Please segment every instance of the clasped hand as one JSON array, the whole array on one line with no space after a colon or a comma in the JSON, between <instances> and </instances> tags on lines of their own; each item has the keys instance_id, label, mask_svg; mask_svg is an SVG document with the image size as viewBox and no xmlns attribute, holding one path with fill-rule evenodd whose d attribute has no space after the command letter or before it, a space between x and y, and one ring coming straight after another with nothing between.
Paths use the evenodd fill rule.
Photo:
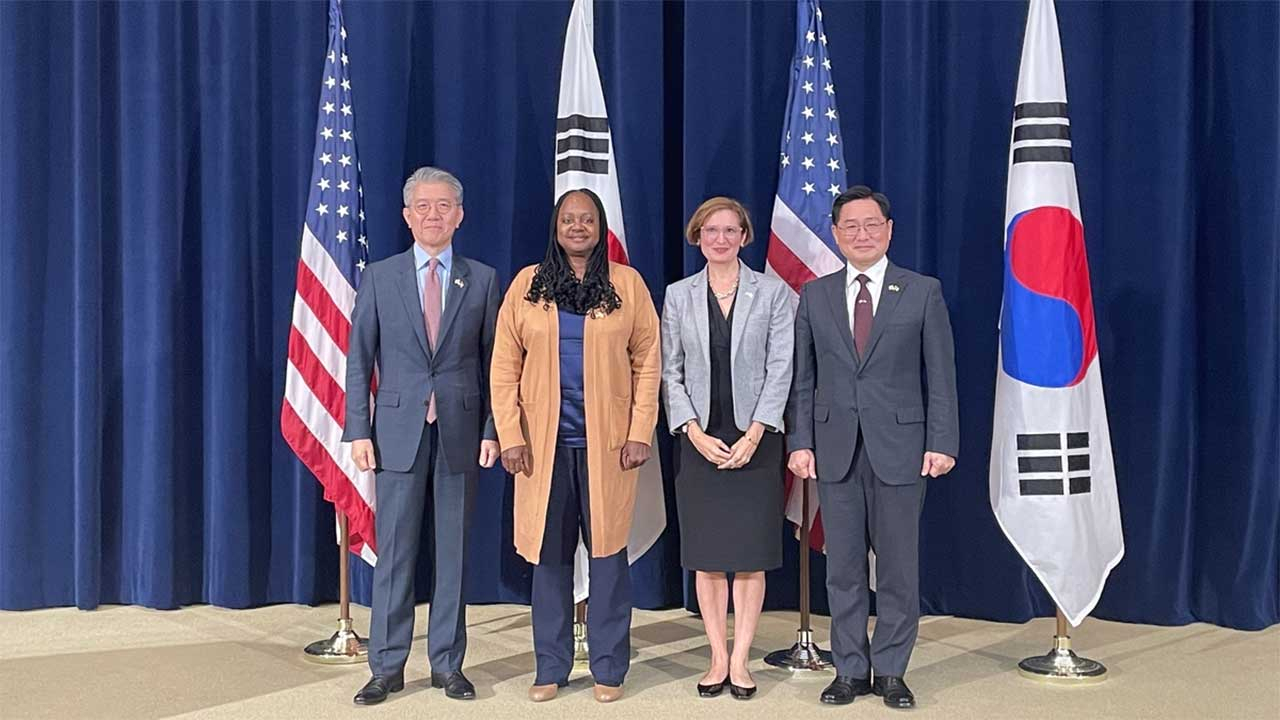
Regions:
<instances>
[{"instance_id":1,"label":"clasped hand","mask_svg":"<svg viewBox=\"0 0 1280 720\"><path fill-rule=\"evenodd\" d=\"M728 446L721 440L704 432L695 420L686 426L686 433L694 447L707 461L715 465L719 470L737 469L749 464L755 452L764 429L760 423L754 421L748 429L732 446Z\"/></svg>"}]
</instances>

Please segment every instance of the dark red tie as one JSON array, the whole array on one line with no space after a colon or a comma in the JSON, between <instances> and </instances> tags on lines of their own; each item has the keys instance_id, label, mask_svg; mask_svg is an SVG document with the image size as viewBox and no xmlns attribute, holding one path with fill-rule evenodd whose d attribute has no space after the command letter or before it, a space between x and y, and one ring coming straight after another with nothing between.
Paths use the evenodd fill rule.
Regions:
<instances>
[{"instance_id":1,"label":"dark red tie","mask_svg":"<svg viewBox=\"0 0 1280 720\"><path fill-rule=\"evenodd\" d=\"M873 319L872 299L868 289L869 278L864 274L860 274L854 279L861 285L855 300L853 319L853 333L856 349L860 358L864 355L871 331Z\"/></svg>"}]
</instances>

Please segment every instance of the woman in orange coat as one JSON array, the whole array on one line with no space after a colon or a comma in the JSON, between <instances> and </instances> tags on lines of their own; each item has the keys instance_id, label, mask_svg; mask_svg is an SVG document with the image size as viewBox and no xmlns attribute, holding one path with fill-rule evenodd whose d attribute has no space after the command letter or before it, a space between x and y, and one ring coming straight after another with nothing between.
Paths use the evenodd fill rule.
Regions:
<instances>
[{"instance_id":1,"label":"woman in orange coat","mask_svg":"<svg viewBox=\"0 0 1280 720\"><path fill-rule=\"evenodd\" d=\"M563 194L556 206L550 242L544 262L523 269L512 282L499 313L491 370L491 396L504 467L515 476L515 542L518 553L534 565L532 608L537 676L528 694L533 701L551 700L567 681L572 665L573 562L580 530L590 552L591 599L587 620L596 700L607 703L620 697L630 658L631 593L626 548L634 507L637 469L650 458L660 382L659 322L649 291L635 269L607 261L607 221L601 200L588 189Z\"/></svg>"}]
</instances>

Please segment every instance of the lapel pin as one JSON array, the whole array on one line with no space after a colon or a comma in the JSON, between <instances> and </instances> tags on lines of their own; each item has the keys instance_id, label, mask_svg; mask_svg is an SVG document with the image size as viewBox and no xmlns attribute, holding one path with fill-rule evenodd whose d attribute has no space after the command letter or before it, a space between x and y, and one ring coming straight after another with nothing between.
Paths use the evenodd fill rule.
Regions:
<instances>
[{"instance_id":1,"label":"lapel pin","mask_svg":"<svg viewBox=\"0 0 1280 720\"><path fill-rule=\"evenodd\" d=\"M888 290L892 292L900 292L900 287L896 284L891 284L887 286Z\"/></svg>"},{"instance_id":2,"label":"lapel pin","mask_svg":"<svg viewBox=\"0 0 1280 720\"><path fill-rule=\"evenodd\" d=\"M460 288L465 288L465 281L461 278L456 278L453 283Z\"/></svg>"}]
</instances>

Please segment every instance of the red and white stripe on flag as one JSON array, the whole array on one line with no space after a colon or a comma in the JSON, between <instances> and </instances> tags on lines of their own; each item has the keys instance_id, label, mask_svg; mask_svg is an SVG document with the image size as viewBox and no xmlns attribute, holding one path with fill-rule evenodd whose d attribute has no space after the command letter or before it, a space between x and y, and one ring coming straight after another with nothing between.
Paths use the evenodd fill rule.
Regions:
<instances>
[{"instance_id":1,"label":"red and white stripe on flag","mask_svg":"<svg viewBox=\"0 0 1280 720\"><path fill-rule=\"evenodd\" d=\"M328 43L317 123L313 169L303 227L288 348L284 397L281 408L281 431L288 445L324 488L324 497L347 516L351 549L372 565L376 560L374 473L357 469L350 455L350 444L341 441L345 420L346 368L351 319L359 278L367 260L359 166L356 153L350 83L347 73L346 34L338 0L331 0L329 7Z\"/></svg>"},{"instance_id":2,"label":"red and white stripe on flag","mask_svg":"<svg viewBox=\"0 0 1280 720\"><path fill-rule=\"evenodd\" d=\"M563 57L556 126L555 169L555 195L557 199L570 190L586 188L596 193L603 203L609 228L609 260L629 265L629 256L615 158L606 105L594 51L593 0L575 0L569 19ZM664 488L661 466L656 456L641 467L637 482L635 509L628 544L628 559L632 564L654 545L666 527ZM575 561L575 601L585 600L589 592L586 549L580 542ZM652 447L657 447L655 434Z\"/></svg>"},{"instance_id":3,"label":"red and white stripe on flag","mask_svg":"<svg viewBox=\"0 0 1280 720\"><path fill-rule=\"evenodd\" d=\"M374 473L357 469L350 457L350 444L341 442L345 412L345 380L348 336L355 291L335 269L329 257L308 228L304 228L288 348L284 401L281 410L281 427L284 438L301 461L323 486L325 499L347 515L351 550L373 565L376 561Z\"/></svg>"}]
</instances>

